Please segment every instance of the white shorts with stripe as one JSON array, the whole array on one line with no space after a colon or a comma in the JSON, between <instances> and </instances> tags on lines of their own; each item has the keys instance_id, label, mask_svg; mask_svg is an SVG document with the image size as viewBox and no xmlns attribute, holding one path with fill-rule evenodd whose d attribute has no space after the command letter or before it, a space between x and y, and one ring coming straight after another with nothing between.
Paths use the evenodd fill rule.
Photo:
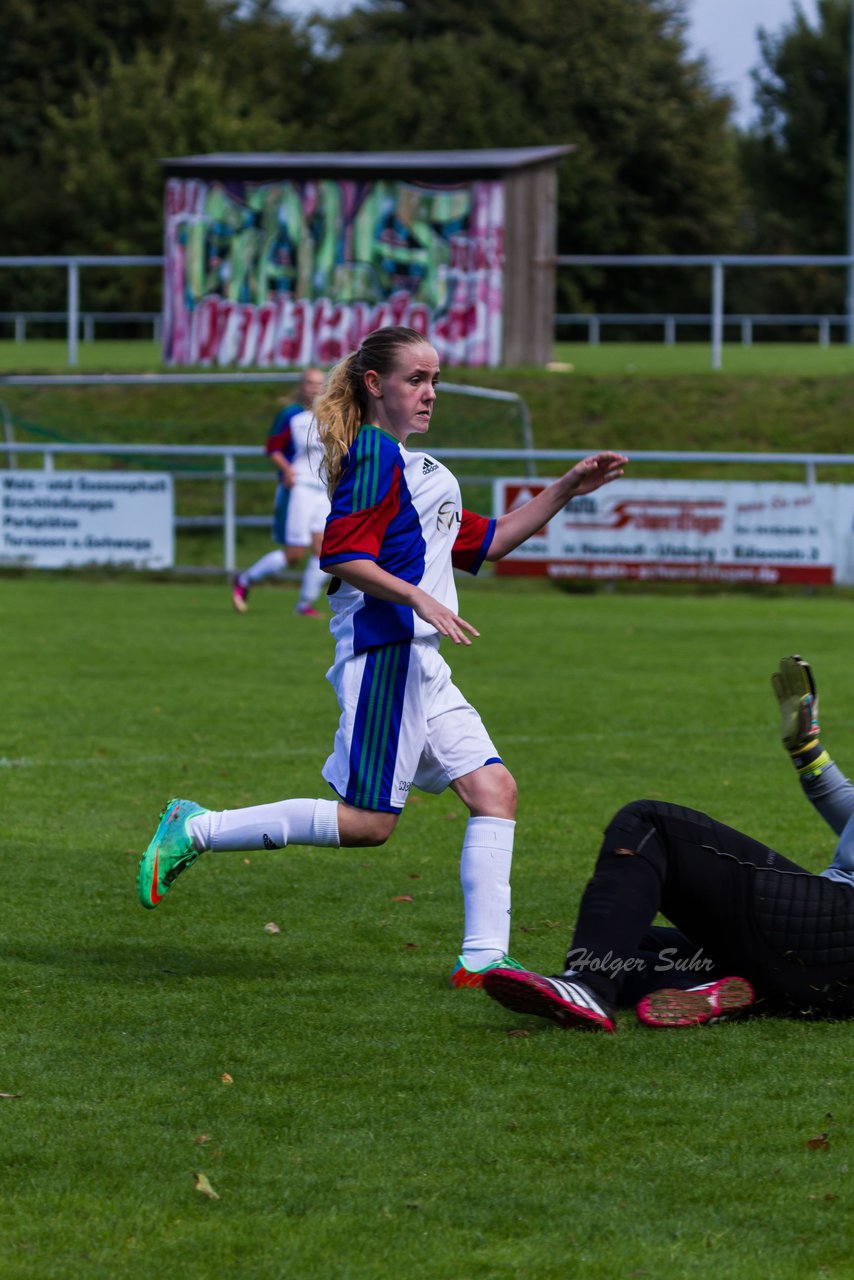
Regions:
<instances>
[{"instance_id":1,"label":"white shorts with stripe","mask_svg":"<svg viewBox=\"0 0 854 1280\"><path fill-rule=\"evenodd\" d=\"M502 763L479 715L453 684L450 668L439 653L438 636L386 646L338 661L326 675L338 695L341 714L332 752L321 773L343 800L359 808L397 813L402 808L412 787L431 793L441 793L453 781L488 763Z\"/></svg>"},{"instance_id":2,"label":"white shorts with stripe","mask_svg":"<svg viewBox=\"0 0 854 1280\"><path fill-rule=\"evenodd\" d=\"M285 546L310 546L314 534L322 534L325 528L326 519L330 510L330 502L326 491L313 486L296 483L290 491L285 528Z\"/></svg>"}]
</instances>

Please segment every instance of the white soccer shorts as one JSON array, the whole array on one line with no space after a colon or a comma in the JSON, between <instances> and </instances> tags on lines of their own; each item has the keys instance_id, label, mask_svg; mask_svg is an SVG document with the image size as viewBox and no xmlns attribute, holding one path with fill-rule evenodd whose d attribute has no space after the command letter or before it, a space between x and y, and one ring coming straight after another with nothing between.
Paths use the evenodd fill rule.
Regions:
<instances>
[{"instance_id":1,"label":"white soccer shorts","mask_svg":"<svg viewBox=\"0 0 854 1280\"><path fill-rule=\"evenodd\" d=\"M412 787L438 795L453 781L488 763L502 763L479 715L453 683L450 669L438 651L438 636L385 646L338 662L326 675L338 695L341 714L332 752L321 773L343 800L357 808L397 813L403 806Z\"/></svg>"},{"instance_id":2,"label":"white soccer shorts","mask_svg":"<svg viewBox=\"0 0 854 1280\"><path fill-rule=\"evenodd\" d=\"M330 508L330 503L326 490L296 483L290 491L285 530L285 544L289 546L311 546L313 534L322 534Z\"/></svg>"}]
</instances>

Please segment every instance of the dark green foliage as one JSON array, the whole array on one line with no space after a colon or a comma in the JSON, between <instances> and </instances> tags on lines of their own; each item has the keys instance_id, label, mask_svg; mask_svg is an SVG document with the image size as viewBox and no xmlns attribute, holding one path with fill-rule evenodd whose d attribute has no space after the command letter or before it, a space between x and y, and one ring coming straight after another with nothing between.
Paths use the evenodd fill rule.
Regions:
<instances>
[{"instance_id":1,"label":"dark green foliage","mask_svg":"<svg viewBox=\"0 0 854 1280\"><path fill-rule=\"evenodd\" d=\"M516 0L431 3L427 0L375 0L331 25L333 42L326 73L347 90L338 94L329 120L342 146L359 150L388 147L477 147L572 143L577 150L559 167L559 251L566 253L688 253L735 247L739 221L739 186L727 131L729 99L713 89L703 64L689 59L685 40L683 6L673 0L598 0L568 4L563 0ZM650 282L644 272L632 271L617 285L621 304L613 306L614 274L564 284L558 309L639 309ZM654 278L660 308L693 309L706 285L687 277Z\"/></svg>"},{"instance_id":2,"label":"dark green foliage","mask_svg":"<svg viewBox=\"0 0 854 1280\"><path fill-rule=\"evenodd\" d=\"M790 22L778 33L763 31L760 40L762 63L754 73L756 102L761 112L756 127L740 142L741 164L750 193L751 222L747 229L749 252L838 254L846 252L847 237L851 0L818 0L817 24L811 25L801 9L795 5ZM844 277L842 272L800 271L796 272L769 272L758 278L737 281L731 296L736 310L739 298L748 291L754 310L844 313Z\"/></svg>"},{"instance_id":3,"label":"dark green foliage","mask_svg":"<svg viewBox=\"0 0 854 1280\"><path fill-rule=\"evenodd\" d=\"M484 147L571 143L577 149L560 169L559 247L562 251L683 252L733 245L738 223L738 182L727 138L728 98L713 89L703 65L688 58L681 0L476 0L471 1L376 0L339 18L300 23L265 0L246 6L203 0L113 8L107 17L91 2L58 7L13 0L0 24L0 70L10 85L6 113L0 115L0 174L7 197L0 211L0 234L7 252L158 252L161 245L162 156L221 150L363 150ZM647 281L634 272L623 281L576 276L562 288L561 308L605 304L618 292L622 309L638 307ZM660 306L693 309L706 282L673 275L660 296ZM61 295L47 276L26 276L30 308L58 305ZM89 305L115 305L108 288L98 289Z\"/></svg>"},{"instance_id":4,"label":"dark green foliage","mask_svg":"<svg viewBox=\"0 0 854 1280\"><path fill-rule=\"evenodd\" d=\"M309 15L306 6L277 7L275 0L144 0L140 5L8 0L0 12L0 187L0 239L5 253L160 252L164 156L222 150L386 150L571 144L576 148L559 169L558 250L565 253L842 252L845 241L850 0L820 0L815 28L796 6L788 26L762 36L762 64L756 73L759 122L746 138L732 128L730 101L687 47L685 0L368 0L336 16ZM707 304L707 272L611 271L561 274L557 310L691 312ZM737 272L728 283L728 306L735 311L842 311L843 272ZM53 309L63 305L65 283L59 274L3 271L2 308ZM158 281L137 276L131 286L90 277L86 306L149 309L159 304Z\"/></svg>"},{"instance_id":5,"label":"dark green foliage","mask_svg":"<svg viewBox=\"0 0 854 1280\"><path fill-rule=\"evenodd\" d=\"M304 98L312 60L307 38L266 0L240 6L213 0L145 1L139 5L100 5L91 0L59 5L13 0L0 14L0 83L4 83L4 107L0 107L0 180L5 194L0 211L0 236L5 254L161 252L164 156L219 150L280 149L299 145L298 105ZM43 272L3 272L4 305L49 310L63 305L63 283ZM115 300L119 284L93 285L87 304L100 309L150 309L160 305L158 283L139 278Z\"/></svg>"}]
</instances>

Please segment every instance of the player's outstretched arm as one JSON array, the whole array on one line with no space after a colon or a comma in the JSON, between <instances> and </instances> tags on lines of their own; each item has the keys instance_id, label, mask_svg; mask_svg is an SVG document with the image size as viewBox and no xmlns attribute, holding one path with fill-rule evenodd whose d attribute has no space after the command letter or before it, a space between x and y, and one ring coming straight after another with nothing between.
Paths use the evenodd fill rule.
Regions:
<instances>
[{"instance_id":1,"label":"player's outstretched arm","mask_svg":"<svg viewBox=\"0 0 854 1280\"><path fill-rule=\"evenodd\" d=\"M771 680L781 716L781 735L784 746L790 756L805 795L836 834L842 837L835 853L833 867L844 871L846 880L854 871L854 832L846 835L849 821L854 815L854 786L839 769L821 743L818 716L818 695L816 683L811 667L800 655L791 655L782 659Z\"/></svg>"},{"instance_id":2,"label":"player's outstretched arm","mask_svg":"<svg viewBox=\"0 0 854 1280\"><path fill-rule=\"evenodd\" d=\"M581 460L562 477L520 507L499 517L496 522L495 533L486 558L491 561L499 560L516 548L550 520L574 497L592 492L622 476L628 460L626 456L612 451L604 451Z\"/></svg>"}]
</instances>

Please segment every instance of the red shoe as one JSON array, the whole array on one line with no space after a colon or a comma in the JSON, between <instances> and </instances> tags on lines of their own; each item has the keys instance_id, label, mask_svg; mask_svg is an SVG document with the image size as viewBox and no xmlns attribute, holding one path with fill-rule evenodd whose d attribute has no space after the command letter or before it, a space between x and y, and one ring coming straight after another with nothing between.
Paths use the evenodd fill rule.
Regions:
<instances>
[{"instance_id":1,"label":"red shoe","mask_svg":"<svg viewBox=\"0 0 854 1280\"><path fill-rule=\"evenodd\" d=\"M248 610L247 598L249 589L240 583L239 579L235 579L232 588L232 603L235 609L238 613L245 614Z\"/></svg>"},{"instance_id":2,"label":"red shoe","mask_svg":"<svg viewBox=\"0 0 854 1280\"><path fill-rule=\"evenodd\" d=\"M637 1016L645 1025L655 1028L688 1027L731 1018L747 1011L755 1001L754 989L746 979L733 976L686 990L662 988L643 997L636 1007Z\"/></svg>"},{"instance_id":3,"label":"red shoe","mask_svg":"<svg viewBox=\"0 0 854 1280\"><path fill-rule=\"evenodd\" d=\"M519 971L497 967L486 972L483 977L482 987L486 994L514 1012L536 1015L551 1019L566 1029L597 1030L612 1033L617 1029L613 1008L581 980L560 975L546 977L531 971Z\"/></svg>"},{"instance_id":4,"label":"red shoe","mask_svg":"<svg viewBox=\"0 0 854 1280\"><path fill-rule=\"evenodd\" d=\"M311 605L306 605L298 603L293 612L299 616L315 618L319 618L323 616L322 613Z\"/></svg>"}]
</instances>

